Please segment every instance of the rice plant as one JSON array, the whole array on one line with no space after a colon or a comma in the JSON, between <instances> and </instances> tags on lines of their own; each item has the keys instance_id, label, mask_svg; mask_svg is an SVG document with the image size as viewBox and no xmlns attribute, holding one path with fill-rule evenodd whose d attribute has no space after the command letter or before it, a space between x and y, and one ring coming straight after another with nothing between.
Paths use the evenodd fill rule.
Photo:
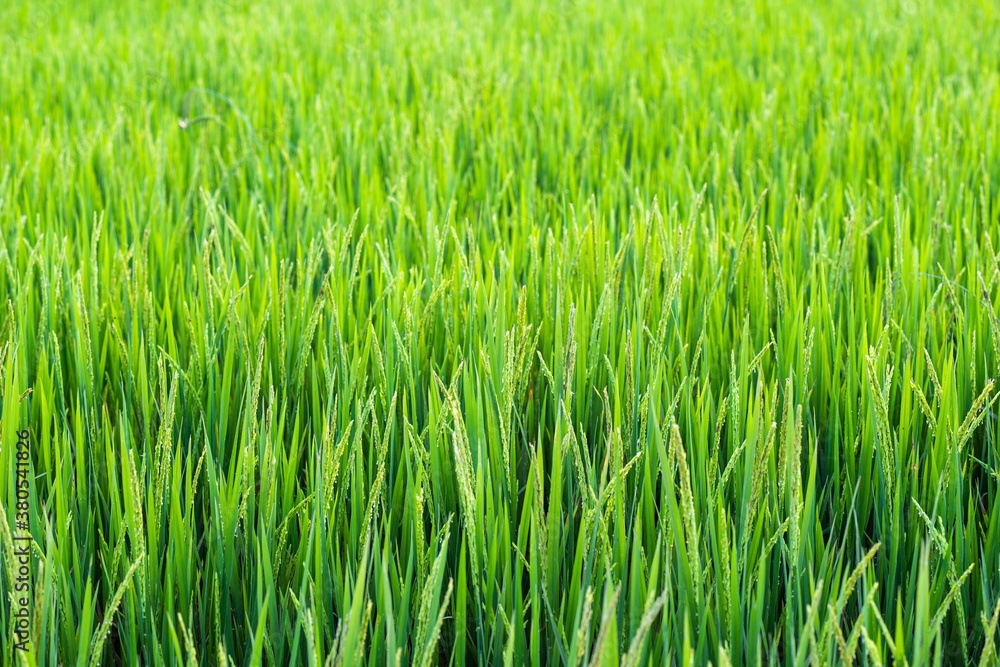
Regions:
<instances>
[{"instance_id":1,"label":"rice plant","mask_svg":"<svg viewBox=\"0 0 1000 667\"><path fill-rule=\"evenodd\" d=\"M896 665L997 665L1000 648L1000 455L997 420L1000 366L1000 7L987 0L837 0L814 7L787 0L540 0L497 0L474 6L452 0L290 0L116 3L13 0L0 6L0 647L3 665L420 665Z\"/></svg>"}]
</instances>

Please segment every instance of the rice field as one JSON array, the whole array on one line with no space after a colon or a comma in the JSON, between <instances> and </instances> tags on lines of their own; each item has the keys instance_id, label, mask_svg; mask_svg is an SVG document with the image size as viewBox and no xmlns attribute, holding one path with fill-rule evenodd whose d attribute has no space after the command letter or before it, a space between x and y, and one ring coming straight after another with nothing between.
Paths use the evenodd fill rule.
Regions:
<instances>
[{"instance_id":1,"label":"rice field","mask_svg":"<svg viewBox=\"0 0 1000 667\"><path fill-rule=\"evenodd\" d=\"M14 666L459 665L811 665L878 666L997 665L1000 610L1000 386L1000 6L988 0L835 0L812 7L790 0L495 0L475 7L452 0L250 0L116 3L12 0L0 8L0 665Z\"/></svg>"}]
</instances>

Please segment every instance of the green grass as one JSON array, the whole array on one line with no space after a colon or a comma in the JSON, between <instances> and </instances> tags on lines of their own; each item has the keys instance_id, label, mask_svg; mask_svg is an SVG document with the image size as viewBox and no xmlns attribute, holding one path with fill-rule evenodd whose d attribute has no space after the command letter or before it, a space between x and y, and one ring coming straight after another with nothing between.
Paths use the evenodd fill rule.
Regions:
<instances>
[{"instance_id":1,"label":"green grass","mask_svg":"<svg viewBox=\"0 0 1000 667\"><path fill-rule=\"evenodd\" d=\"M0 646L3 665L691 665L996 665L1000 608L1000 459L996 376L1000 367L1000 7L989 1L831 2L809 9L792 0L677 2L499 1L484 9L449 0L320 3L309 0L108 4L12 0L0 7L0 440ZM12 650L17 431L30 428L31 648Z\"/></svg>"}]
</instances>

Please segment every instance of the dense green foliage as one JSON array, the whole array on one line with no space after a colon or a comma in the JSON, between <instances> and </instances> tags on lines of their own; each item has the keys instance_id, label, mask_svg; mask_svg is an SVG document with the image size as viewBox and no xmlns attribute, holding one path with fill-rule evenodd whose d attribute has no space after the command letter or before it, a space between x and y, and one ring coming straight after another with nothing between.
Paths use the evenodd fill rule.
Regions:
<instances>
[{"instance_id":1,"label":"dense green foliage","mask_svg":"<svg viewBox=\"0 0 1000 667\"><path fill-rule=\"evenodd\" d=\"M16 1L0 6L0 560L0 645L5 665L276 665L995 664L1000 593L1000 486L996 378L1000 361L1000 7L990 2L834 2L810 9L790 0L679 3L505 0L474 9L454 1L317 3L309 0L122 5ZM17 432L30 428L31 652L12 650Z\"/></svg>"}]
</instances>

